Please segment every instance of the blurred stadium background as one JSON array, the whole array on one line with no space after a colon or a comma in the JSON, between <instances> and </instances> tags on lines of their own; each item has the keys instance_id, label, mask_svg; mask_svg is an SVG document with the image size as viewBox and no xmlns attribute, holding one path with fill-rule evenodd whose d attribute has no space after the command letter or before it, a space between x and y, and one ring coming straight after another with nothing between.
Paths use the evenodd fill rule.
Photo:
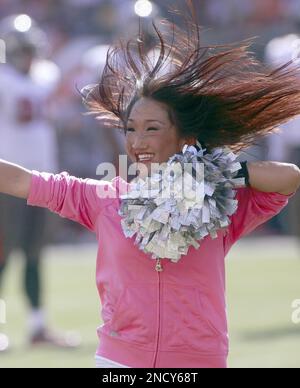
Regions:
<instances>
[{"instance_id":1,"label":"blurred stadium background","mask_svg":"<svg viewBox=\"0 0 300 388\"><path fill-rule=\"evenodd\" d=\"M77 89L96 81L104 61L106 47L123 35L135 35L138 28L138 14L144 17L144 25L149 26L149 16L157 20L167 16L167 6L184 2L165 0L148 1L118 0L0 0L0 19L12 14L26 14L33 18L46 33L48 46L44 57L56 65L38 73L50 78L60 77L50 101L50 118L58 143L58 171L66 171L77 176L96 178L96 167L100 162L109 161L117 164L118 153L123 153L123 139L119 133L105 130L92 118L83 115L84 110ZM295 196L281 214L236 245L228 257L228 298L231 344L230 367L300 367L300 325L292 322L292 302L300 298L299 196ZM62 328L75 330L81 333L83 341L80 349L66 352L43 347L28 352L24 339L25 306L18 281L22 263L17 251L10 263L4 296L7 306L7 325L0 325L0 331L8 334L13 342L9 353L0 354L0 367L94 367L93 355L97 344L96 328L99 324L99 307L95 285L94 274L96 247L93 236L77 225L52 215L48 219L47 248L45 252L44 277L47 284L46 297L50 317ZM219 44L232 42L257 36L252 48L257 57L271 65L278 60L287 61L296 53L288 48L297 40L300 33L300 0L195 0L200 24L204 27L203 42ZM281 133L265 139L242 155L241 159L256 160L274 159L300 164L300 121L296 120L291 124L283 127ZM65 273L72 273L67 279Z\"/></svg>"}]
</instances>

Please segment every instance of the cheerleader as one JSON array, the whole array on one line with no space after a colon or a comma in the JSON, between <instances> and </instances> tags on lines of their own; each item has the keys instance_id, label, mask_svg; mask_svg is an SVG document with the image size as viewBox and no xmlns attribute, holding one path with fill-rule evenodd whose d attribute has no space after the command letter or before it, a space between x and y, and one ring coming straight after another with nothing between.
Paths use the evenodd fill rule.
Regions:
<instances>
[{"instance_id":1,"label":"cheerleader","mask_svg":"<svg viewBox=\"0 0 300 388\"><path fill-rule=\"evenodd\" d=\"M66 173L58 174L31 171L5 161L0 161L0 192L27 199L28 205L43 207L79 223L97 235L99 243L96 272L97 286L102 307L101 315L103 323L98 330L99 344L96 354L98 367L136 367L157 368L166 367L223 368L227 367L228 339L225 294L225 257L235 242L281 211L300 184L300 172L297 166L285 163L265 162L242 163L238 172L230 154L225 149L238 152L253 144L258 138L271 132L275 127L300 113L300 90L298 71L286 65L272 72L257 62L249 51L249 41L239 45L207 47L201 46L199 28L193 15L182 30L170 22L171 35L164 34L155 26L159 55L154 64L144 51L142 32L137 41L123 42L109 51L105 68L98 84L86 88L82 94L89 109L112 128L119 127L124 131L127 153L131 160L149 171L154 163L161 165L175 156L180 161L194 153L205 165L205 172L214 173L204 178L205 194L202 208L198 209L201 219L193 218L193 225L197 225L197 234L191 224L178 219L179 228L175 233L170 224L181 213L174 207L163 222L163 212L156 215L156 223L152 229L154 217L148 202L141 198L138 206L142 213L132 221L128 202L132 184L119 176L110 181L86 180L70 176ZM219 185L240 178L245 183L234 190L235 198L227 190L228 197L222 207L218 183L210 176L219 176ZM166 233L163 237L157 226L164 223ZM195 235L202 236L196 242ZM161 71L167 66L169 71Z\"/></svg>"}]
</instances>

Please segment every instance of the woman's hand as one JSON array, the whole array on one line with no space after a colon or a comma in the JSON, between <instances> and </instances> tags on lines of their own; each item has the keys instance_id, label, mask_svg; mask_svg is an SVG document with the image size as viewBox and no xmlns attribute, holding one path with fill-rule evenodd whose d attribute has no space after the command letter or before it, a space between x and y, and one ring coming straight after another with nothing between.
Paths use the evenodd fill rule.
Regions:
<instances>
[{"instance_id":1,"label":"woman's hand","mask_svg":"<svg viewBox=\"0 0 300 388\"><path fill-rule=\"evenodd\" d=\"M300 184L300 171L298 167L294 164L274 162L266 161L267 162L261 161L257 162L251 162L247 163L249 174L249 182L251 187L257 190L264 192L274 192L286 195L293 193L299 188Z\"/></svg>"},{"instance_id":2,"label":"woman's hand","mask_svg":"<svg viewBox=\"0 0 300 388\"><path fill-rule=\"evenodd\" d=\"M0 159L0 192L6 194L21 198L27 199L29 194L31 178L31 171L25 169L19 166Z\"/></svg>"}]
</instances>

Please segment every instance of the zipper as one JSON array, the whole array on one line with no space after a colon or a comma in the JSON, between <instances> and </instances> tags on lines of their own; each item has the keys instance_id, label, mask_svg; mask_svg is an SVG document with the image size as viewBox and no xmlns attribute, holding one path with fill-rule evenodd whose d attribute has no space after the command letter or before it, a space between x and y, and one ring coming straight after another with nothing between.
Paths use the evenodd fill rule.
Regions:
<instances>
[{"instance_id":1,"label":"zipper","mask_svg":"<svg viewBox=\"0 0 300 388\"><path fill-rule=\"evenodd\" d=\"M158 310L157 308L158 313L158 317L157 322L158 322L157 333L157 338L155 354L153 364L154 369L156 366L157 358L159 349L161 325L161 278L163 269L162 268L161 264L160 259L158 259L156 264L156 268L158 279Z\"/></svg>"},{"instance_id":2,"label":"zipper","mask_svg":"<svg viewBox=\"0 0 300 388\"><path fill-rule=\"evenodd\" d=\"M161 265L161 260L159 259L156 260L156 264L155 268L157 272L162 272L163 270L162 263Z\"/></svg>"}]
</instances>

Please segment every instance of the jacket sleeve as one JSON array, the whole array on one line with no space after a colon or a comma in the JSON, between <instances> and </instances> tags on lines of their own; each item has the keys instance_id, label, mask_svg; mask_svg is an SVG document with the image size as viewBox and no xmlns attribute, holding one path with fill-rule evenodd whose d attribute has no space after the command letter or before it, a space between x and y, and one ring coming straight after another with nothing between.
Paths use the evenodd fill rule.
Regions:
<instances>
[{"instance_id":1,"label":"jacket sleeve","mask_svg":"<svg viewBox=\"0 0 300 388\"><path fill-rule=\"evenodd\" d=\"M95 232L95 225L99 214L109 199L113 198L115 190L110 182L104 181L100 181L89 179L82 179L71 176L65 172L56 175L48 173L40 173L33 170L29 196L27 202L28 205L47 208L51 211L58 214L62 217L67 218L84 226L91 231Z\"/></svg>"},{"instance_id":2,"label":"jacket sleeve","mask_svg":"<svg viewBox=\"0 0 300 388\"><path fill-rule=\"evenodd\" d=\"M295 194L286 195L275 193L268 193L259 191L249 187L238 189L236 197L238 201L238 209L231 217L231 223L225 236L225 251L227 253L231 246L239 239L250 233L260 225L264 223L280 212L288 203L288 200Z\"/></svg>"}]
</instances>

